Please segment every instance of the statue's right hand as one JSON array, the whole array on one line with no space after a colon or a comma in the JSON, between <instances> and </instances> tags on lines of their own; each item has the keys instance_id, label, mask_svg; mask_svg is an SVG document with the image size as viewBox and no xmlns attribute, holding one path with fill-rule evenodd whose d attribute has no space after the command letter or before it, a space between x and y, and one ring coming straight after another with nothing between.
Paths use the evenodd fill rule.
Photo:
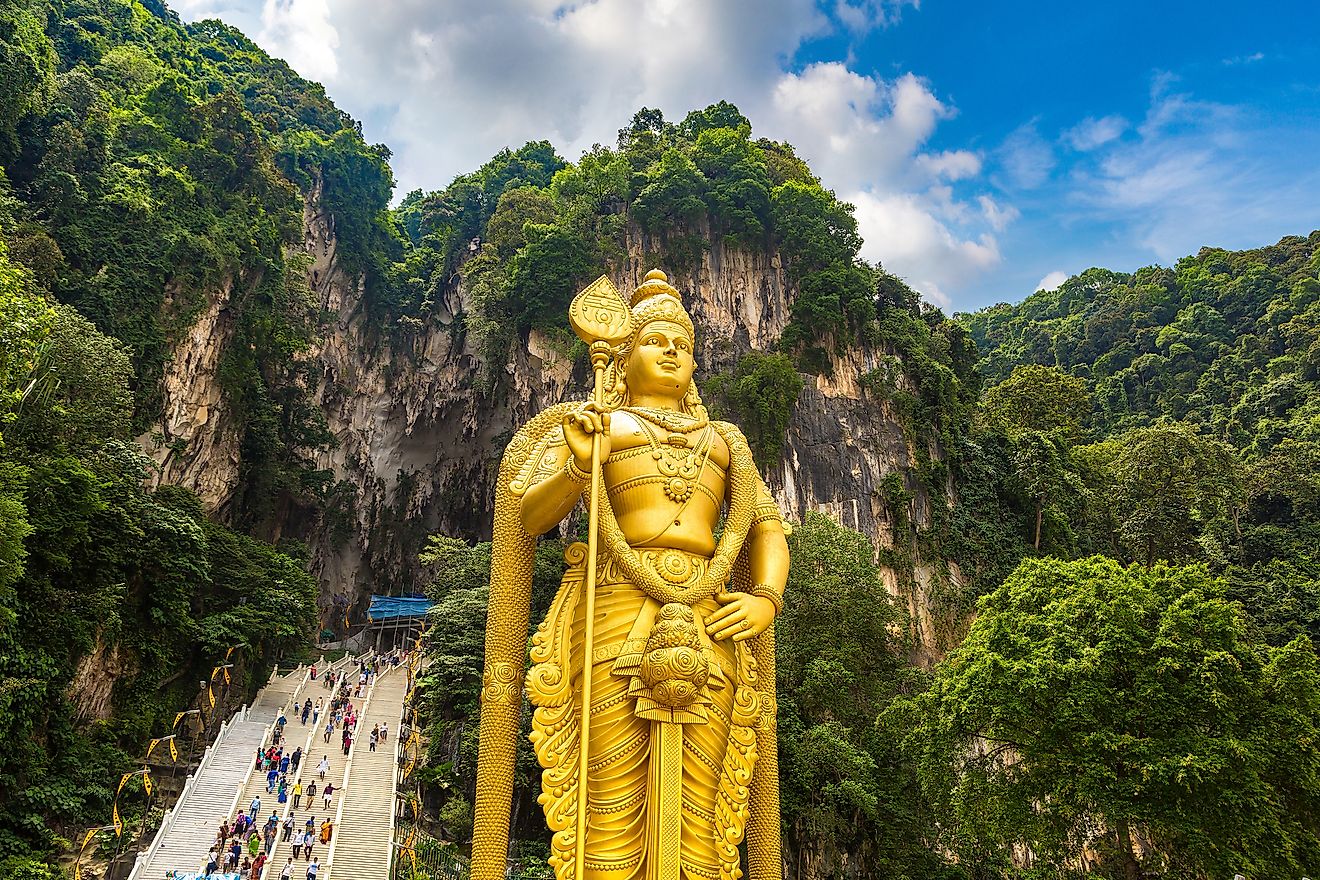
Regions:
<instances>
[{"instance_id":1,"label":"statue's right hand","mask_svg":"<svg viewBox=\"0 0 1320 880\"><path fill-rule=\"evenodd\" d=\"M591 466L592 434L600 434L600 457L603 462L610 454L610 426L611 412L605 406L588 401L577 410L566 415L563 424L565 439L578 467L584 471L589 471Z\"/></svg>"}]
</instances>

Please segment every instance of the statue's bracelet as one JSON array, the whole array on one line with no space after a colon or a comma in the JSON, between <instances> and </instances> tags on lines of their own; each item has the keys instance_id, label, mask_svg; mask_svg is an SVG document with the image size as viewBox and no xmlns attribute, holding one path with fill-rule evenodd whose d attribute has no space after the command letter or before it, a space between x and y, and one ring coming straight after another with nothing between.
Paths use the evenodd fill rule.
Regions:
<instances>
[{"instance_id":1,"label":"statue's bracelet","mask_svg":"<svg viewBox=\"0 0 1320 880\"><path fill-rule=\"evenodd\" d=\"M749 594L767 599L774 605L776 617L783 612L784 605L782 595L767 584L759 583L752 587Z\"/></svg>"},{"instance_id":2,"label":"statue's bracelet","mask_svg":"<svg viewBox=\"0 0 1320 880\"><path fill-rule=\"evenodd\" d=\"M570 479L577 483L584 484L590 481L590 474L582 469L577 465L574 457L571 453L568 457L564 470Z\"/></svg>"}]
</instances>

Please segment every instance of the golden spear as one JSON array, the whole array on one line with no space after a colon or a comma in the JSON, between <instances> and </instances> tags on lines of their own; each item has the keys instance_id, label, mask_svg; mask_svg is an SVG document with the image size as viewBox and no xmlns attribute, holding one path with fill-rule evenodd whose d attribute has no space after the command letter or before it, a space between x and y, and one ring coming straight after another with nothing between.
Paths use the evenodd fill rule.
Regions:
<instances>
[{"instance_id":1,"label":"golden spear","mask_svg":"<svg viewBox=\"0 0 1320 880\"><path fill-rule=\"evenodd\" d=\"M592 663L594 647L595 595L597 572L601 439L600 432L593 432L588 505L588 525L582 672L577 811L574 870L577 880L584 879L588 802L588 777ZM569 307L569 320L576 334L589 345L594 378L593 401L598 407L604 404L604 383L605 371L616 348L631 336L630 313L614 285L603 275L576 296Z\"/></svg>"}]
</instances>

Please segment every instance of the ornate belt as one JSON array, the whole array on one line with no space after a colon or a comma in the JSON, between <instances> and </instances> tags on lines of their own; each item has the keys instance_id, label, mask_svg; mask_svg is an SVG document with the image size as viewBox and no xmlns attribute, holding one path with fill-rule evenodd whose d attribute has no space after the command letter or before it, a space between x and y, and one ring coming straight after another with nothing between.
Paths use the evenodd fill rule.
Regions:
<instances>
[{"instance_id":1,"label":"ornate belt","mask_svg":"<svg viewBox=\"0 0 1320 880\"><path fill-rule=\"evenodd\" d=\"M603 555L599 584L605 585L626 583L637 587L663 605L676 600L690 606L713 596L722 585L701 583L710 565L710 559L691 552L674 549L661 548L657 549L642 549L637 552L644 566L658 576L665 585L672 588L667 594L657 595L647 588L646 583L633 584L610 554Z\"/></svg>"}]
</instances>

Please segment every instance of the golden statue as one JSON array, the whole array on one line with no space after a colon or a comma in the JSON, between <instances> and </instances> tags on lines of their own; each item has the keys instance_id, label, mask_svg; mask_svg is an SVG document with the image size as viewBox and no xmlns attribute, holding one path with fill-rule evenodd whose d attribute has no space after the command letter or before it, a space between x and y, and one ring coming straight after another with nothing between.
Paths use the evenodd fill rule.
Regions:
<instances>
[{"instance_id":1,"label":"golden statue","mask_svg":"<svg viewBox=\"0 0 1320 880\"><path fill-rule=\"evenodd\" d=\"M535 537L553 528L586 496L589 542L566 548L568 567L550 611L534 635L525 687L534 709L532 739L543 772L540 800L553 835L550 861L558 880L737 880L742 876L738 847L746 835L751 880L778 880L782 876L775 712L773 626L788 573L787 527L756 469L745 438L732 424L710 421L694 385L694 326L665 274L654 269L626 305L604 276L577 296L569 313L575 329L589 343L596 380L593 401L554 405L518 431L502 459L497 494L482 706L472 866L473 880L504 880L516 742L519 722Z\"/></svg>"}]
</instances>

